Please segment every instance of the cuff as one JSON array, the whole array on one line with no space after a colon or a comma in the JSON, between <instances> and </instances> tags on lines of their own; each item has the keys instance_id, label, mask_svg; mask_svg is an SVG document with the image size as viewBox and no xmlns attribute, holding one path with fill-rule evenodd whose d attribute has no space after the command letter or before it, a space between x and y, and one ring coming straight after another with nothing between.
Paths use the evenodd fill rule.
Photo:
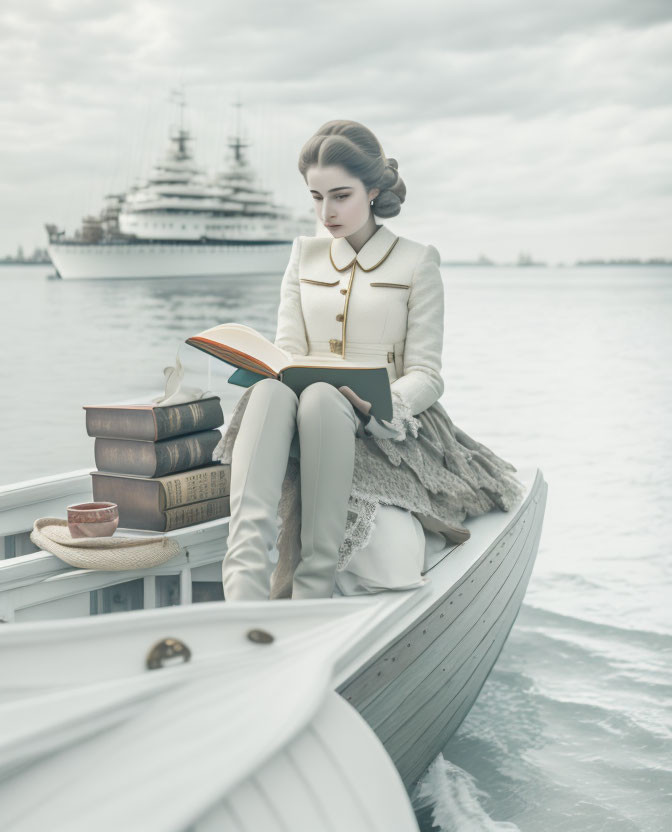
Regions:
<instances>
[{"instance_id":1,"label":"cuff","mask_svg":"<svg viewBox=\"0 0 672 832\"><path fill-rule=\"evenodd\" d=\"M389 422L384 421L378 421L374 416L369 416L367 421L360 417L359 425L357 431L357 435L364 437L369 437L371 436L382 439L397 439L404 438L399 435L399 430L392 426Z\"/></svg>"},{"instance_id":2,"label":"cuff","mask_svg":"<svg viewBox=\"0 0 672 832\"><path fill-rule=\"evenodd\" d=\"M378 420L371 415L365 416L359 413L359 422L356 435L363 438L372 437L379 439L390 439L396 441L403 441L409 433L416 437L421 424L412 413L410 407L399 393L392 391L393 415L392 420Z\"/></svg>"}]
</instances>

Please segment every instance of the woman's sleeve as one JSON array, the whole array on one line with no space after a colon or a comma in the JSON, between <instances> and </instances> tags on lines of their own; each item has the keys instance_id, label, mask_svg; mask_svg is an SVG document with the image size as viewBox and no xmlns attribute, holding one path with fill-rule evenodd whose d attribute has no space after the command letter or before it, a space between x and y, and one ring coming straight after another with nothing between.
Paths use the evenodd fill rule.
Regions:
<instances>
[{"instance_id":1,"label":"woman's sleeve","mask_svg":"<svg viewBox=\"0 0 672 832\"><path fill-rule=\"evenodd\" d=\"M383 420L379 421L371 414L366 417L358 419L358 424L355 436L356 435L364 438L372 436L379 439L387 439L398 440L405 437L405 433Z\"/></svg>"},{"instance_id":2,"label":"woman's sleeve","mask_svg":"<svg viewBox=\"0 0 672 832\"><path fill-rule=\"evenodd\" d=\"M362 414L358 411L359 416L356 435L362 438L374 437L379 440L404 441L409 434L417 437L421 423L411 412L405 400L394 390L392 396L393 412L391 420L379 420L370 414Z\"/></svg>"},{"instance_id":3,"label":"woman's sleeve","mask_svg":"<svg viewBox=\"0 0 672 832\"><path fill-rule=\"evenodd\" d=\"M277 316L277 326L274 344L294 355L306 355L308 351L307 337L301 304L299 278L299 265L301 241L301 236L294 239L289 261L281 283L280 300Z\"/></svg>"},{"instance_id":4,"label":"woman's sleeve","mask_svg":"<svg viewBox=\"0 0 672 832\"><path fill-rule=\"evenodd\" d=\"M441 370L444 328L444 288L439 268L440 258L438 250L429 244L413 274L408 302L408 317L406 338L404 348L404 373L391 384L392 391L398 393L408 406L413 415L420 413L437 401L443 393L444 385Z\"/></svg>"}]
</instances>

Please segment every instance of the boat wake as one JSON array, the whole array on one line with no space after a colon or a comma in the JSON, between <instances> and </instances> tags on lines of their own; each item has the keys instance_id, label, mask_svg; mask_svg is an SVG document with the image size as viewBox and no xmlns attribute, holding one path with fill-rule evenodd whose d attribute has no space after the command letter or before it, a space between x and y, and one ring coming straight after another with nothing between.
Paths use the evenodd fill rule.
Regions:
<instances>
[{"instance_id":1,"label":"boat wake","mask_svg":"<svg viewBox=\"0 0 672 832\"><path fill-rule=\"evenodd\" d=\"M441 752L435 759L419 782L415 786L411 797L413 808L422 830L438 829L443 832L519 832L519 827L512 823L495 821L487 814L481 802L489 796L477 786L474 777L458 766L445 759Z\"/></svg>"},{"instance_id":2,"label":"boat wake","mask_svg":"<svg viewBox=\"0 0 672 832\"><path fill-rule=\"evenodd\" d=\"M608 828L612 832L668 829L664 824L671 766L669 748L672 727L669 718L669 699L672 687L669 657L671 636L651 629L624 627L618 619L607 622L524 603L500 658L464 722L442 752L453 762L437 757L416 787L414 809L422 832L457 830L489 830L518 829L514 824L494 822L489 815L510 819L525 829L591 830ZM470 772L476 773L478 788Z\"/></svg>"}]
</instances>

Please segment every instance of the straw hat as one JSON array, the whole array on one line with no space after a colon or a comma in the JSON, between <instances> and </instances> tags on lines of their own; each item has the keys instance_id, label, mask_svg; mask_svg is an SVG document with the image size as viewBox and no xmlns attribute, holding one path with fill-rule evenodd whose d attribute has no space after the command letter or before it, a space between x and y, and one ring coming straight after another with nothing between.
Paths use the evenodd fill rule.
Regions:
<instances>
[{"instance_id":1,"label":"straw hat","mask_svg":"<svg viewBox=\"0 0 672 832\"><path fill-rule=\"evenodd\" d=\"M161 564L180 554L181 549L176 539L164 536L148 537L126 537L118 536L79 538L71 538L67 519L47 517L36 519L29 539L38 547L55 555L70 565L80 568L117 571L121 570L147 568Z\"/></svg>"}]
</instances>

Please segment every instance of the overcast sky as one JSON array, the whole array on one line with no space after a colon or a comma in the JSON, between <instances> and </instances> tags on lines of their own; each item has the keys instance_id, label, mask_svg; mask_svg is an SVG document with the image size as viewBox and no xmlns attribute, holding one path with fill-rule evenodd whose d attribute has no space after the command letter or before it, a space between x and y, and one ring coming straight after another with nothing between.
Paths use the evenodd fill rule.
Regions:
<instances>
[{"instance_id":1,"label":"overcast sky","mask_svg":"<svg viewBox=\"0 0 672 832\"><path fill-rule=\"evenodd\" d=\"M566 0L553 4L530 0L416 0L412 3L372 0L231 2L227 0L117 0L113 3L85 0L4 0L0 9L0 255L46 245L45 221L74 232L84 214L99 212L105 193L123 190L143 177L163 150L176 110L169 91L180 85L187 96L186 122L193 132L196 161L208 170L223 165L239 94L252 162L278 201L312 211L312 203L296 167L300 146L324 122L337 117L361 121L375 132L388 155L396 158L409 192L400 216L387 222L395 232L438 246L443 259L475 258L483 253L498 261L514 261L521 250L553 263L591 257L672 257L672 3L668 0Z\"/></svg>"}]
</instances>

